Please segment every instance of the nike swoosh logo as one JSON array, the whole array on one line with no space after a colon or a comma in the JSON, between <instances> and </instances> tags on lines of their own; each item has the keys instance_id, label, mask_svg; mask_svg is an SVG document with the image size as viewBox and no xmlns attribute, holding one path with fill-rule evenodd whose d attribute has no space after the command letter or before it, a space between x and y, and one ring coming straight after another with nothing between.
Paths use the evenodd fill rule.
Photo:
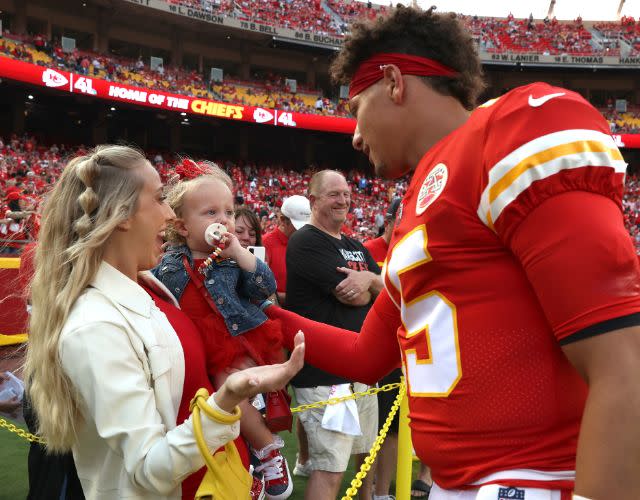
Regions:
<instances>
[{"instance_id":1,"label":"nike swoosh logo","mask_svg":"<svg viewBox=\"0 0 640 500\"><path fill-rule=\"evenodd\" d=\"M552 99L558 97L563 96L567 93L557 93L545 95L541 97L535 98L529 94L528 103L531 107L540 107L548 101Z\"/></svg>"}]
</instances>

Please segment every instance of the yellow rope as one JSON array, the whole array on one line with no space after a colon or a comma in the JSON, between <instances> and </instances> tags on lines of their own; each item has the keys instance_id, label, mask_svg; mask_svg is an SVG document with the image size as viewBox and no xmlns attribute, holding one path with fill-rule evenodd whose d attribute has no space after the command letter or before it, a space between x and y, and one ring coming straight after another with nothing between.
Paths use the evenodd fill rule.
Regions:
<instances>
[{"instance_id":1,"label":"yellow rope","mask_svg":"<svg viewBox=\"0 0 640 500\"><path fill-rule=\"evenodd\" d=\"M341 500L349 500L356 496L360 487L362 486L364 479L374 463L388 432L393 419L398 410L403 398L405 394L405 387L403 383L390 384L399 387L399 391L389 414L386 419L384 424L372 446L368 455L361 466L360 470L351 482L351 486L346 491Z\"/></svg>"},{"instance_id":2,"label":"yellow rope","mask_svg":"<svg viewBox=\"0 0 640 500\"><path fill-rule=\"evenodd\" d=\"M358 398L370 395L374 395L380 392L390 391L401 387L402 383L391 383L378 388L379 387L373 387L366 391L359 392L355 392L349 395L341 397L333 398L327 400L298 406L298 407L291 408L291 412L294 413L302 412L314 408L320 408L324 406L337 404L345 401L358 399Z\"/></svg>"},{"instance_id":3,"label":"yellow rope","mask_svg":"<svg viewBox=\"0 0 640 500\"><path fill-rule=\"evenodd\" d=\"M400 383L391 383L378 388L374 387L366 391L356 392L350 395L313 403L291 408L291 413L297 413L305 411L312 408L319 408L328 405L332 405L349 400L369 395L373 395L385 391L390 391L403 385ZM18 427L4 419L0 418L0 428L4 428L31 442L45 443L44 439L36 435L30 433Z\"/></svg>"}]
</instances>

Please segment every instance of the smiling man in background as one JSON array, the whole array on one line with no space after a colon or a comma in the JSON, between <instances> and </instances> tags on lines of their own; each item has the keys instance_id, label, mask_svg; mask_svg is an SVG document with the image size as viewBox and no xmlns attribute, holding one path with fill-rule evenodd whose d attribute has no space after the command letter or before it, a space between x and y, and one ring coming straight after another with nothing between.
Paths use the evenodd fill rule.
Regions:
<instances>
[{"instance_id":1,"label":"smiling man in background","mask_svg":"<svg viewBox=\"0 0 640 500\"><path fill-rule=\"evenodd\" d=\"M291 235L287 249L287 308L303 316L323 323L359 331L375 297L382 288L379 267L361 242L343 235L341 231L351 205L351 189L343 175L337 171L325 170L315 174L310 181L308 195L311 206L310 222ZM356 403L361 435L352 434L346 429L331 431L323 420L324 408L305 412L299 416L308 437L311 474L304 498L316 500L335 500L351 454L355 454L360 462L366 456L376 436L378 418L376 397L359 398ZM307 404L328 399L335 389L351 382L346 379L335 376L307 364L292 383L299 404ZM371 474L360 489L360 498L369 500L371 496ZM357 391L367 390L368 385L355 383L353 389Z\"/></svg>"}]
</instances>

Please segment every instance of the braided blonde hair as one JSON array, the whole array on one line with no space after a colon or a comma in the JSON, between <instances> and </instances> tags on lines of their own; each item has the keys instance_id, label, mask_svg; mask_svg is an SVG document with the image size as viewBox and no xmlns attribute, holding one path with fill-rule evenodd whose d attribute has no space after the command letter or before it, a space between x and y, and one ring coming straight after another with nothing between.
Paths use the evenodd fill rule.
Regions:
<instances>
[{"instance_id":1,"label":"braided blonde hair","mask_svg":"<svg viewBox=\"0 0 640 500\"><path fill-rule=\"evenodd\" d=\"M170 188L166 194L167 198L167 202L174 212L177 218L182 218L183 214L183 205L186 194L194 189L204 182L209 181L215 181L222 182L233 194L233 182L229 175L222 169L214 163L210 162L199 162L199 165L206 165L208 168L206 173L192 179L179 181ZM175 245L182 245L186 244L186 239L178 233L174 223L170 221L165 232L165 236L168 242Z\"/></svg>"},{"instance_id":2,"label":"braided blonde hair","mask_svg":"<svg viewBox=\"0 0 640 500\"><path fill-rule=\"evenodd\" d=\"M70 450L76 439L76 427L83 423L79 396L64 371L59 358L60 333L76 300L94 278L101 263L105 244L117 226L135 213L138 199L144 180L139 172L146 159L140 152L129 147L104 145L70 161L45 202L35 259L35 271L31 287L32 311L29 328L30 335L25 368L25 376L33 406L38 417L38 431L46 440L48 449L54 452L64 452Z\"/></svg>"}]
</instances>

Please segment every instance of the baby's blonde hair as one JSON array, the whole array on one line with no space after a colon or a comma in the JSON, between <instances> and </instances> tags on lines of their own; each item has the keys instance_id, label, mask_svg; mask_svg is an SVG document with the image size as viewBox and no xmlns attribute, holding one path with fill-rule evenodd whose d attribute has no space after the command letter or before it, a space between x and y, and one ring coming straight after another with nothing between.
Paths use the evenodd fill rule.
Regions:
<instances>
[{"instance_id":1,"label":"baby's blonde hair","mask_svg":"<svg viewBox=\"0 0 640 500\"><path fill-rule=\"evenodd\" d=\"M192 179L179 181L170 187L166 195L167 202L174 212L177 218L183 218L183 207L185 196L204 182L211 181L222 182L233 194L233 183L229 175L222 169L214 163L205 161L203 162L198 162L198 165L207 167L207 172L199 176ZM167 241L175 245L182 245L186 244L186 239L180 234L172 221L168 225L165 233Z\"/></svg>"}]
</instances>

